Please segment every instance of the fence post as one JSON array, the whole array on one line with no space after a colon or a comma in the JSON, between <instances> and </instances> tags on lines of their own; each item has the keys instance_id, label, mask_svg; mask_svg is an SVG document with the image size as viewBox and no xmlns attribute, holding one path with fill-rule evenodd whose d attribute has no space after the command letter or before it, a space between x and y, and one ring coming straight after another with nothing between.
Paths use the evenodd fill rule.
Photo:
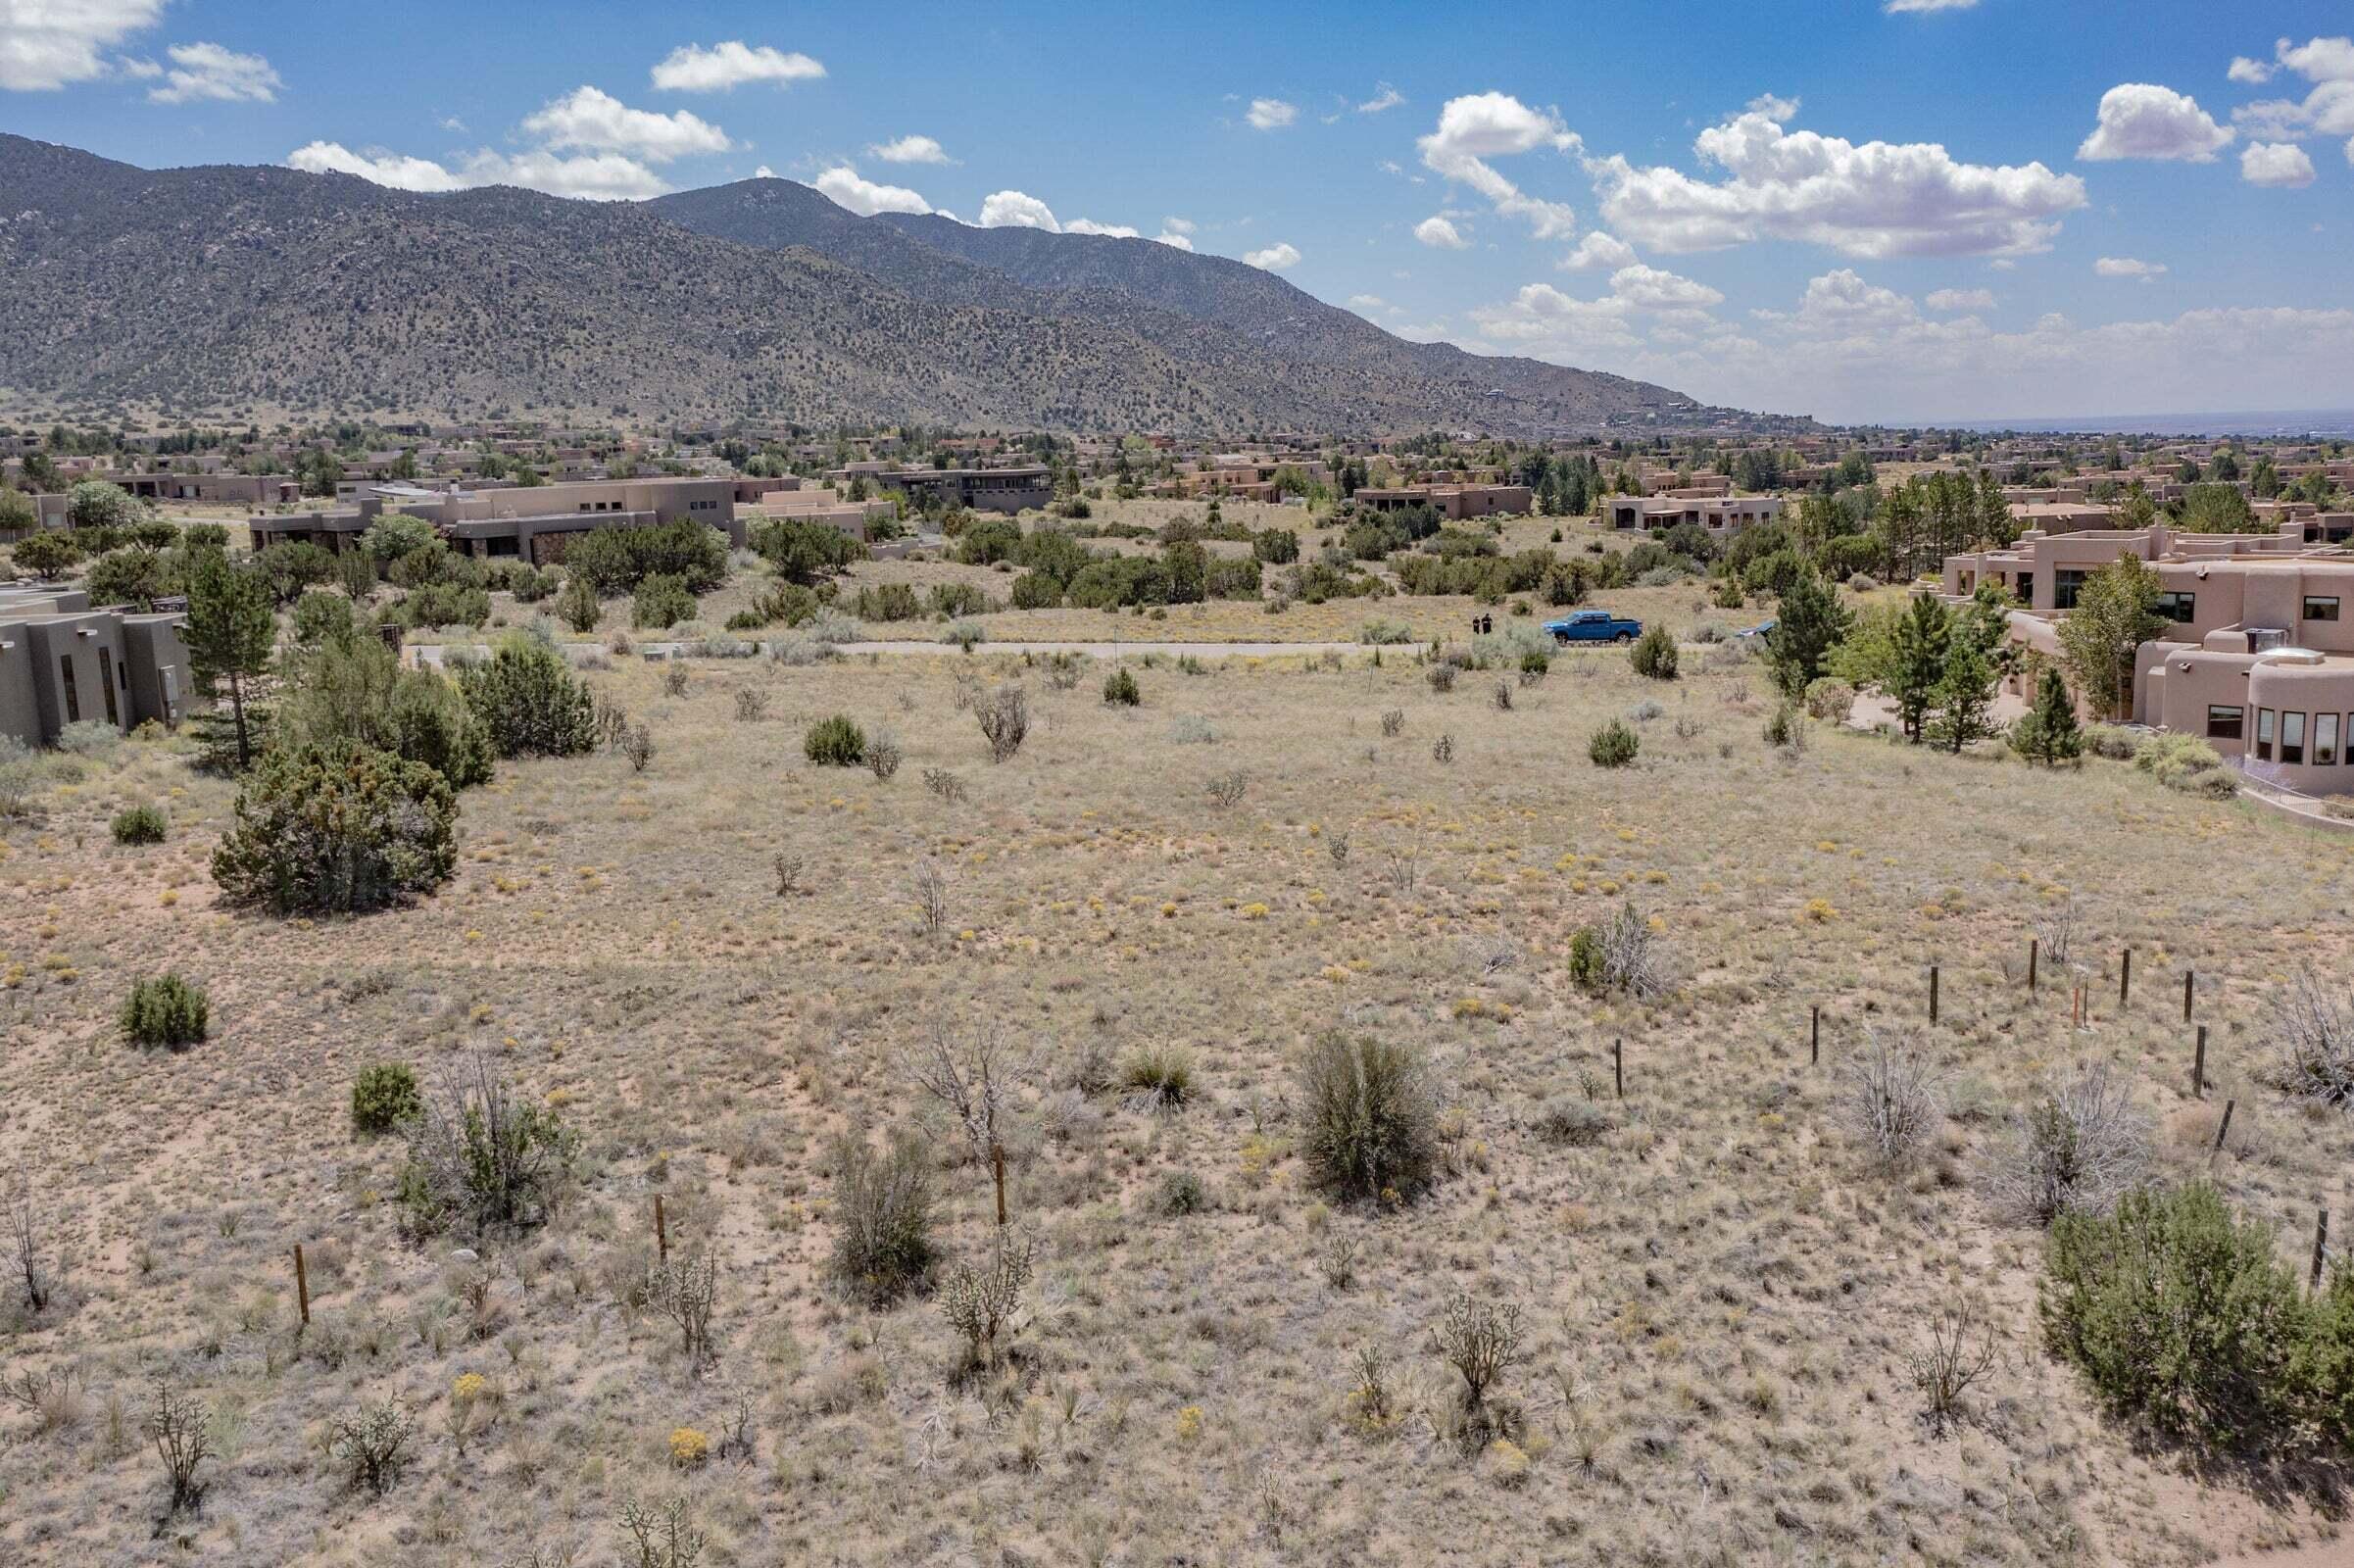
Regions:
<instances>
[{"instance_id":1,"label":"fence post","mask_svg":"<svg viewBox=\"0 0 2354 1568\"><path fill-rule=\"evenodd\" d=\"M2129 1004L2132 972L2133 950L2129 947L2123 950L2121 970L2120 993L2120 1004L2121 1008Z\"/></svg>"},{"instance_id":2,"label":"fence post","mask_svg":"<svg viewBox=\"0 0 2354 1568\"><path fill-rule=\"evenodd\" d=\"M657 1193L654 1201L654 1213L660 1260L666 1263L667 1253L666 1221L663 1197Z\"/></svg>"},{"instance_id":3,"label":"fence post","mask_svg":"<svg viewBox=\"0 0 2354 1568\"><path fill-rule=\"evenodd\" d=\"M1820 1024L1821 1010L1818 1004L1811 1007L1810 1050L1810 1066L1819 1065L1820 1055Z\"/></svg>"},{"instance_id":4,"label":"fence post","mask_svg":"<svg viewBox=\"0 0 2354 1568\"><path fill-rule=\"evenodd\" d=\"M2030 951L2030 959L2028 971L2028 985L2032 997L2037 991L2039 952L2039 938L2031 938Z\"/></svg>"},{"instance_id":5,"label":"fence post","mask_svg":"<svg viewBox=\"0 0 2354 1568\"><path fill-rule=\"evenodd\" d=\"M2226 1108L2219 1127L2212 1152L2220 1152L2225 1141L2236 1103L2235 1099L2228 1099Z\"/></svg>"},{"instance_id":6,"label":"fence post","mask_svg":"<svg viewBox=\"0 0 2354 1568\"><path fill-rule=\"evenodd\" d=\"M1614 1083L1617 1098L1623 1101L1624 1097L1623 1053L1623 1039L1614 1040L1613 1053Z\"/></svg>"},{"instance_id":7,"label":"fence post","mask_svg":"<svg viewBox=\"0 0 2354 1568\"><path fill-rule=\"evenodd\" d=\"M2328 1252L2329 1210L2325 1207L2317 1210L2317 1219L2311 1266L2310 1288L2318 1289L2321 1284Z\"/></svg>"},{"instance_id":8,"label":"fence post","mask_svg":"<svg viewBox=\"0 0 2354 1568\"><path fill-rule=\"evenodd\" d=\"M307 1281L307 1269L303 1247L298 1242L292 1250L301 1326L307 1327L311 1319L310 1302Z\"/></svg>"},{"instance_id":9,"label":"fence post","mask_svg":"<svg viewBox=\"0 0 2354 1568\"><path fill-rule=\"evenodd\" d=\"M1932 964L1930 971L1929 1009L1929 1021L1932 1026L1937 1024L1938 1016L1939 985L1939 969L1937 965Z\"/></svg>"},{"instance_id":10,"label":"fence post","mask_svg":"<svg viewBox=\"0 0 2354 1568\"><path fill-rule=\"evenodd\" d=\"M1005 1155L1002 1144L992 1142L991 1156L995 1187L997 1225L1002 1228L1007 1223L1005 1180Z\"/></svg>"},{"instance_id":11,"label":"fence post","mask_svg":"<svg viewBox=\"0 0 2354 1568\"><path fill-rule=\"evenodd\" d=\"M2195 980L2195 970L2185 970L2183 988L2182 1018L2184 1022L2190 1021L2192 1014Z\"/></svg>"},{"instance_id":12,"label":"fence post","mask_svg":"<svg viewBox=\"0 0 2354 1568\"><path fill-rule=\"evenodd\" d=\"M2202 1024L2197 1027L2192 1079L2192 1098L2203 1098L2203 1089L2205 1081L2204 1068L2208 1036L2208 1026Z\"/></svg>"}]
</instances>

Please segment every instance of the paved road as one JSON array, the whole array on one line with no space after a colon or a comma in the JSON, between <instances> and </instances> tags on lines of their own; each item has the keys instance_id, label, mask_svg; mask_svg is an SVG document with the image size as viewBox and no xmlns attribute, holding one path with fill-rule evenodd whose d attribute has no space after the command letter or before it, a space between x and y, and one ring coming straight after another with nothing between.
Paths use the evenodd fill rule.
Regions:
<instances>
[{"instance_id":1,"label":"paved road","mask_svg":"<svg viewBox=\"0 0 2354 1568\"><path fill-rule=\"evenodd\" d=\"M1206 659L1310 656L1331 652L1360 652L1367 646L1351 642L1136 642L1005 640L977 643L973 654L1039 654L1069 653L1091 658L1106 659L1156 654L1171 658L1186 655ZM875 640L837 645L844 657L868 653L955 655L956 647L936 641ZM440 666L452 651L487 653L485 644L413 644L408 651L417 663ZM657 641L633 643L630 655L611 657L677 658L696 645L686 642ZM560 645L573 661L607 652L601 643L567 643ZM764 655L775 645L763 639L758 644Z\"/></svg>"}]
</instances>

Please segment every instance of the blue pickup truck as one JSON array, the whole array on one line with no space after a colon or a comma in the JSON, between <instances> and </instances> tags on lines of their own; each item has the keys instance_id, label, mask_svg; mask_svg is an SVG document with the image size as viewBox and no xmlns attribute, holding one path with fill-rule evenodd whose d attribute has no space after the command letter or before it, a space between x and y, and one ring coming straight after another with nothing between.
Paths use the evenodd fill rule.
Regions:
<instances>
[{"instance_id":1,"label":"blue pickup truck","mask_svg":"<svg viewBox=\"0 0 2354 1568\"><path fill-rule=\"evenodd\" d=\"M1560 645L1582 642L1605 642L1628 643L1641 636L1643 629L1640 620L1614 615L1605 610L1588 609L1577 611L1563 618L1545 623L1544 628Z\"/></svg>"}]
</instances>

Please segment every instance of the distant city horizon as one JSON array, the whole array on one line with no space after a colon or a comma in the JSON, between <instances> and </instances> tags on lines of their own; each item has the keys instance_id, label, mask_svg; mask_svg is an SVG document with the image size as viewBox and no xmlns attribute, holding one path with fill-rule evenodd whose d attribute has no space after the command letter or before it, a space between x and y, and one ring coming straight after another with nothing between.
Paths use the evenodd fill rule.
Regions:
<instances>
[{"instance_id":1,"label":"distant city horizon","mask_svg":"<svg viewBox=\"0 0 2354 1568\"><path fill-rule=\"evenodd\" d=\"M1937 421L1915 428L1940 428L1991 433L2006 431L2116 435L2234 436L2276 438L2354 439L2354 409L2226 412L2082 416Z\"/></svg>"}]
</instances>

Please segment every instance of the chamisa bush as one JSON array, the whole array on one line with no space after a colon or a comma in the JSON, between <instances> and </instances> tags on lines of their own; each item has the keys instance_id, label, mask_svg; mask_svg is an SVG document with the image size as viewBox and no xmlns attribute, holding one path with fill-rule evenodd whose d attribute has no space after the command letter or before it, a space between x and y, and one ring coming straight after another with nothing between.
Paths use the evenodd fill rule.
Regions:
<instances>
[{"instance_id":1,"label":"chamisa bush","mask_svg":"<svg viewBox=\"0 0 2354 1568\"><path fill-rule=\"evenodd\" d=\"M844 1137L834 1148L835 1215L839 1228L830 1265L839 1281L871 1305L883 1305L925 1288L940 1256L931 1232L934 1199L929 1158L920 1142L905 1134L893 1139L887 1152L876 1153L863 1136Z\"/></svg>"},{"instance_id":2,"label":"chamisa bush","mask_svg":"<svg viewBox=\"0 0 2354 1568\"><path fill-rule=\"evenodd\" d=\"M417 1112L403 1123L409 1150L398 1187L405 1232L416 1238L457 1227L475 1237L533 1226L547 1218L571 1168L577 1145L553 1108L523 1098L481 1056L454 1074L441 1096L423 1101Z\"/></svg>"},{"instance_id":3,"label":"chamisa bush","mask_svg":"<svg viewBox=\"0 0 2354 1568\"><path fill-rule=\"evenodd\" d=\"M590 751L597 741L593 700L586 684L573 674L564 658L551 645L522 631L504 637L487 661L462 669L459 681L473 717L484 726L494 750L503 758L578 755Z\"/></svg>"},{"instance_id":4,"label":"chamisa bush","mask_svg":"<svg viewBox=\"0 0 2354 1568\"><path fill-rule=\"evenodd\" d=\"M364 1135L390 1131L421 1113L424 1104L415 1071L403 1063L379 1062L364 1067L355 1080L352 1093L352 1122L355 1133Z\"/></svg>"},{"instance_id":5,"label":"chamisa bush","mask_svg":"<svg viewBox=\"0 0 2354 1568\"><path fill-rule=\"evenodd\" d=\"M1590 759L1597 767L1611 768L1628 765L1636 760L1640 750L1640 740L1634 729L1622 720L1613 718L1594 732L1590 741L1589 751Z\"/></svg>"},{"instance_id":6,"label":"chamisa bush","mask_svg":"<svg viewBox=\"0 0 2354 1568\"><path fill-rule=\"evenodd\" d=\"M456 804L448 784L435 770L347 739L270 752L246 781L235 803L233 823L215 851L211 869L226 903L264 907L279 915L362 912L437 888L454 873Z\"/></svg>"},{"instance_id":7,"label":"chamisa bush","mask_svg":"<svg viewBox=\"0 0 2354 1568\"><path fill-rule=\"evenodd\" d=\"M178 1049L204 1041L209 1032L209 1002L202 988L189 985L175 974L136 980L121 1010L120 1024L125 1039L133 1045Z\"/></svg>"},{"instance_id":8,"label":"chamisa bush","mask_svg":"<svg viewBox=\"0 0 2354 1568\"><path fill-rule=\"evenodd\" d=\"M1133 673L1124 666L1114 670L1106 679L1103 689L1103 701L1106 705L1136 707L1141 704L1141 693Z\"/></svg>"},{"instance_id":9,"label":"chamisa bush","mask_svg":"<svg viewBox=\"0 0 2354 1568\"><path fill-rule=\"evenodd\" d=\"M666 573L646 576L638 586L633 600L632 626L644 630L661 630L693 618L697 612L697 600L682 577Z\"/></svg>"},{"instance_id":10,"label":"chamisa bush","mask_svg":"<svg viewBox=\"0 0 2354 1568\"><path fill-rule=\"evenodd\" d=\"M1415 1199L1435 1182L1438 1166L1437 1097L1420 1052L1414 1047L1333 1030L1313 1041L1300 1067L1301 1152L1317 1185L1341 1199L1397 1202Z\"/></svg>"},{"instance_id":11,"label":"chamisa bush","mask_svg":"<svg viewBox=\"0 0 2354 1568\"><path fill-rule=\"evenodd\" d=\"M2278 1257L2271 1226L2233 1215L2217 1190L2202 1182L2170 1190L2139 1188L2120 1198L2112 1214L2062 1212L2049 1231L2040 1309L2046 1346L2081 1369L2102 1401L2119 1414L2136 1417L2165 1437L2220 1448L2278 1453L2319 1443L2342 1449L2354 1432L2354 1271L2341 1265L2324 1293L2308 1299L2292 1269Z\"/></svg>"},{"instance_id":12,"label":"chamisa bush","mask_svg":"<svg viewBox=\"0 0 2354 1568\"><path fill-rule=\"evenodd\" d=\"M805 734L805 754L809 760L819 765L856 766L864 761L866 739L860 727L847 715L835 714L813 723Z\"/></svg>"},{"instance_id":13,"label":"chamisa bush","mask_svg":"<svg viewBox=\"0 0 2354 1568\"><path fill-rule=\"evenodd\" d=\"M160 808L145 803L123 808L113 817L110 826L113 839L117 844L126 846L149 845L165 842L168 826L167 816Z\"/></svg>"},{"instance_id":14,"label":"chamisa bush","mask_svg":"<svg viewBox=\"0 0 2354 1568\"><path fill-rule=\"evenodd\" d=\"M1674 638L1663 625L1655 622L1646 628L1634 644L1630 656L1635 673L1653 679L1672 680L1677 678L1679 659L1678 647Z\"/></svg>"}]
</instances>

